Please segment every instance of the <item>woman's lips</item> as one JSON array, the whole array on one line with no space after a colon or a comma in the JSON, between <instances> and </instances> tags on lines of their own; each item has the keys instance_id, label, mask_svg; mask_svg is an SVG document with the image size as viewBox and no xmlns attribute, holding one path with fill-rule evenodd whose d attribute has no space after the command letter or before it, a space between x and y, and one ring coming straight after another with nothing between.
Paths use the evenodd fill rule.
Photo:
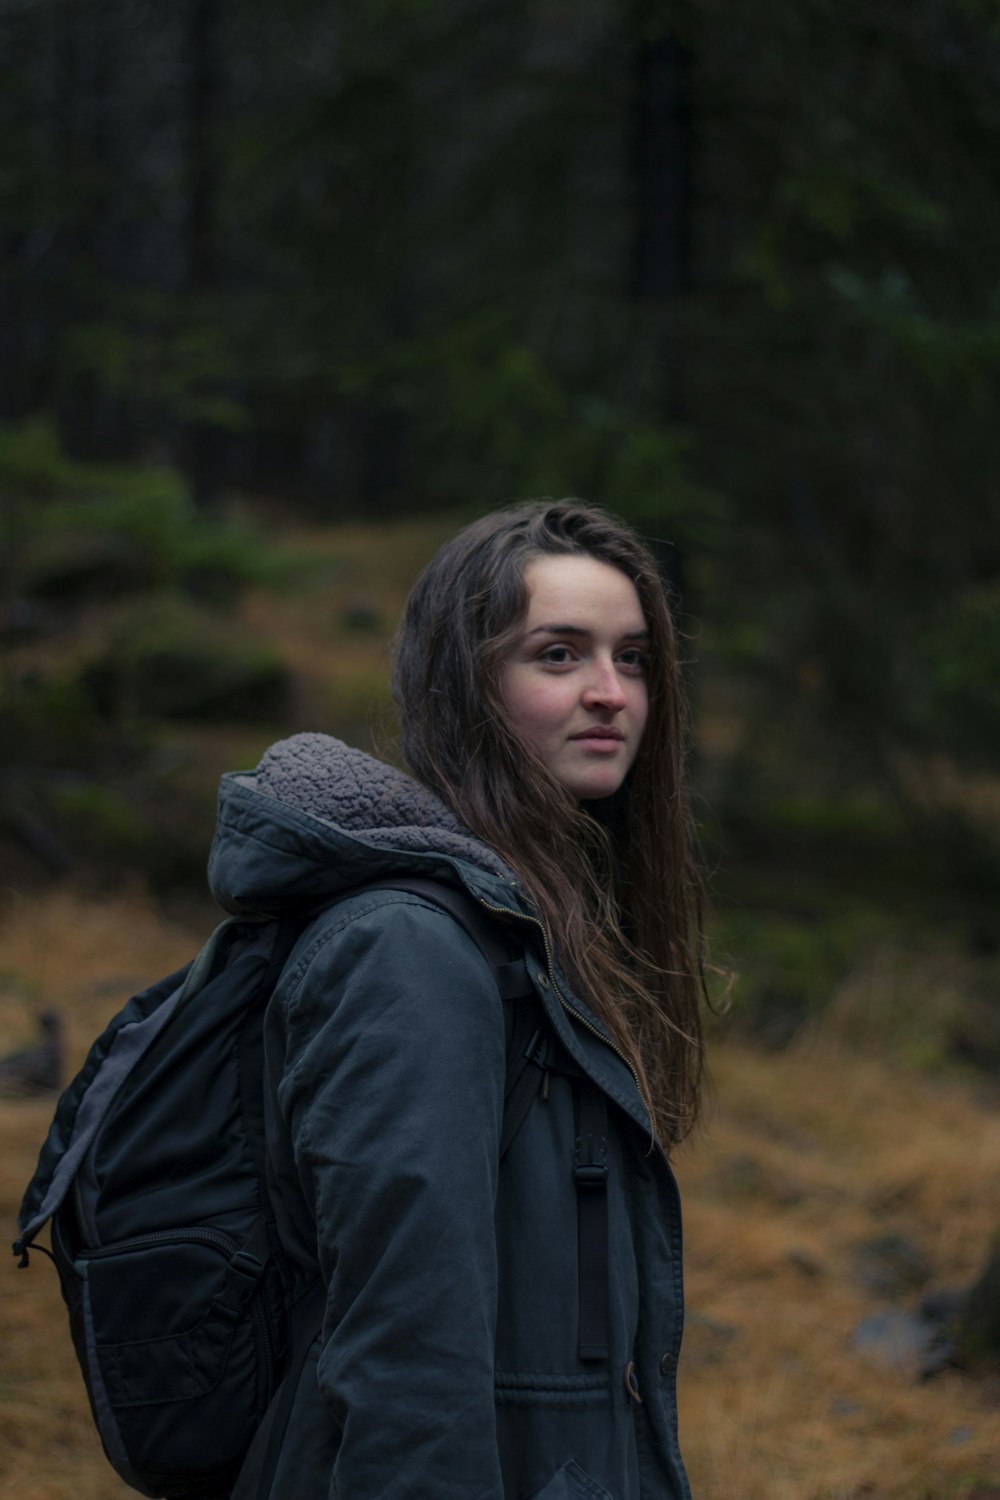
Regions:
<instances>
[{"instance_id":1,"label":"woman's lips","mask_svg":"<svg viewBox=\"0 0 1000 1500\"><path fill-rule=\"evenodd\" d=\"M589 749L610 754L623 743L623 736L620 730L595 727L580 732L570 737L572 742L582 745Z\"/></svg>"}]
</instances>

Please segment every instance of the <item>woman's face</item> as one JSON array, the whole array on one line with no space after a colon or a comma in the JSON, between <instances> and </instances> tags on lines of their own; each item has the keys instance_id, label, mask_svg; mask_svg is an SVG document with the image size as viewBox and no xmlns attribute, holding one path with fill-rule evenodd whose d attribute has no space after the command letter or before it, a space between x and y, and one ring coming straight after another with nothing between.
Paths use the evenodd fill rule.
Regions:
<instances>
[{"instance_id":1,"label":"woman's face","mask_svg":"<svg viewBox=\"0 0 1000 1500\"><path fill-rule=\"evenodd\" d=\"M634 583L616 568L585 555L544 555L534 558L524 569L529 601L519 636L502 669L501 690L513 727L538 754L554 777L578 800L595 800L612 795L621 785L638 752L648 714L646 670L650 635Z\"/></svg>"}]
</instances>

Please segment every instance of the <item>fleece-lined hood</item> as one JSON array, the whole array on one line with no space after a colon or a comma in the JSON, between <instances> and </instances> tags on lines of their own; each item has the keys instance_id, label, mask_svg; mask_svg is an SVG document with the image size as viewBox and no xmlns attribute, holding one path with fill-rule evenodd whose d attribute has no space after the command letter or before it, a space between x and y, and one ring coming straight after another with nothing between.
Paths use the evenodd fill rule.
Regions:
<instances>
[{"instance_id":1,"label":"fleece-lined hood","mask_svg":"<svg viewBox=\"0 0 1000 1500\"><path fill-rule=\"evenodd\" d=\"M410 776L326 734L304 733L276 743L265 753L255 773L232 773L221 778L217 827L209 861L209 882L214 896L226 910L238 913L272 913L337 894L358 884L405 872L460 881L479 898L525 911L514 876L498 855L461 824L439 798Z\"/></svg>"}]
</instances>

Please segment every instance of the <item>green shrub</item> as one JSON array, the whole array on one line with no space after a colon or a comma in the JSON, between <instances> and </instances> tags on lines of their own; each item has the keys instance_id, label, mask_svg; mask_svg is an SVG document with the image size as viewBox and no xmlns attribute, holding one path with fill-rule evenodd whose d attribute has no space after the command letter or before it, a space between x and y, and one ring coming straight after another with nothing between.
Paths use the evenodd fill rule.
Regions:
<instances>
[{"instance_id":1,"label":"green shrub","mask_svg":"<svg viewBox=\"0 0 1000 1500\"><path fill-rule=\"evenodd\" d=\"M0 765L25 768L52 767L88 768L104 756L108 748L108 728L97 713L92 697L83 683L66 669L47 675L35 673L16 680L9 674L0 678Z\"/></svg>"},{"instance_id":2,"label":"green shrub","mask_svg":"<svg viewBox=\"0 0 1000 1500\"><path fill-rule=\"evenodd\" d=\"M0 493L5 499L0 535L11 555L9 589L15 596L67 600L123 594L153 588L179 587L197 597L228 604L248 585L278 583L294 559L268 543L248 524L197 512L180 474L165 466L82 462L64 456L50 423L39 419L0 430Z\"/></svg>"},{"instance_id":3,"label":"green shrub","mask_svg":"<svg viewBox=\"0 0 1000 1500\"><path fill-rule=\"evenodd\" d=\"M106 862L112 860L121 867L140 867L157 841L153 826L134 797L104 784L81 780L51 787L46 797L50 815L62 841L88 861Z\"/></svg>"},{"instance_id":4,"label":"green shrub","mask_svg":"<svg viewBox=\"0 0 1000 1500\"><path fill-rule=\"evenodd\" d=\"M241 626L188 601L168 595L139 602L120 617L108 641L85 670L84 679L101 714L126 726L144 718L247 723L281 721L290 709L291 678L274 649L249 639Z\"/></svg>"}]
</instances>

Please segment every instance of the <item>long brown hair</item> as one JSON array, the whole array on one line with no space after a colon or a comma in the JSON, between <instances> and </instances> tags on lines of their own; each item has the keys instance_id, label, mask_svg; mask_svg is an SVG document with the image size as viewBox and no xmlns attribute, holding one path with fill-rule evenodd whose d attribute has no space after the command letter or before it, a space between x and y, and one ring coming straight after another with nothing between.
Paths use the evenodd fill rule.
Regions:
<instances>
[{"instance_id":1,"label":"long brown hair","mask_svg":"<svg viewBox=\"0 0 1000 1500\"><path fill-rule=\"evenodd\" d=\"M685 1136L697 1118L702 1077L703 901L685 773L688 728L674 626L655 560L635 532L606 511L574 500L544 500L496 511L467 526L440 549L411 591L397 640L392 692L400 709L403 753L410 769L513 868L550 935L571 984L602 1019L636 1076L657 1135L664 1146ZM648 719L635 763L616 797L582 808L511 726L501 692L501 672L529 606L524 570L533 557L584 554L617 568L634 583L649 630Z\"/></svg>"}]
</instances>

